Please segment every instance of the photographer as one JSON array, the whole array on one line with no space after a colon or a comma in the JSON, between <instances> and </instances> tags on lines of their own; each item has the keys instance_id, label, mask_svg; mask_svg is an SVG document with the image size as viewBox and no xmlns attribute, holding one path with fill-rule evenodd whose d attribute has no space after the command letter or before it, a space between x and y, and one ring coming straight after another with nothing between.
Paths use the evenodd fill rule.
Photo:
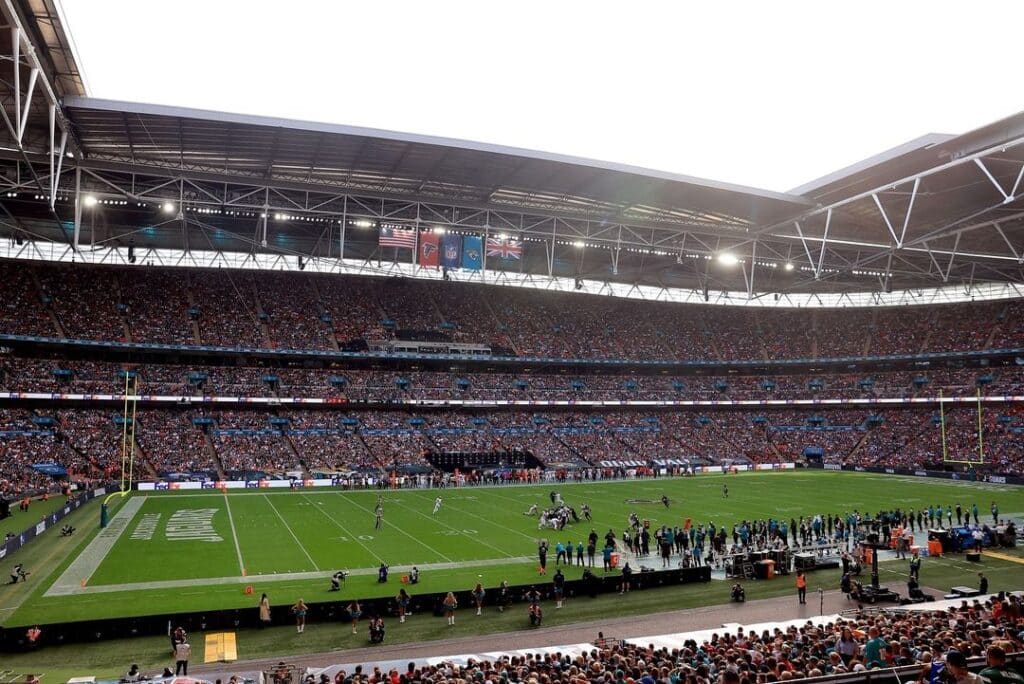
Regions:
<instances>
[{"instance_id":1,"label":"photographer","mask_svg":"<svg viewBox=\"0 0 1024 684\"><path fill-rule=\"evenodd\" d=\"M331 585L329 591L340 591L341 585L347 577L348 572L344 571L338 571L331 576Z\"/></svg>"},{"instance_id":2,"label":"photographer","mask_svg":"<svg viewBox=\"0 0 1024 684\"><path fill-rule=\"evenodd\" d=\"M383 563L382 562L378 570L378 583L387 583L388 579L389 566Z\"/></svg>"},{"instance_id":3,"label":"photographer","mask_svg":"<svg viewBox=\"0 0 1024 684\"><path fill-rule=\"evenodd\" d=\"M731 600L734 602L745 602L745 590L741 584L737 582L733 586L731 590Z\"/></svg>"},{"instance_id":4,"label":"photographer","mask_svg":"<svg viewBox=\"0 0 1024 684\"><path fill-rule=\"evenodd\" d=\"M384 619L379 616L374 616L370 621L369 626L369 634L370 642L376 644L384 642L385 632Z\"/></svg>"},{"instance_id":5,"label":"photographer","mask_svg":"<svg viewBox=\"0 0 1024 684\"><path fill-rule=\"evenodd\" d=\"M31 573L24 570L23 564L19 563L13 567L10 574L11 578L10 584L16 584L19 580L27 581L27 575Z\"/></svg>"}]
</instances>

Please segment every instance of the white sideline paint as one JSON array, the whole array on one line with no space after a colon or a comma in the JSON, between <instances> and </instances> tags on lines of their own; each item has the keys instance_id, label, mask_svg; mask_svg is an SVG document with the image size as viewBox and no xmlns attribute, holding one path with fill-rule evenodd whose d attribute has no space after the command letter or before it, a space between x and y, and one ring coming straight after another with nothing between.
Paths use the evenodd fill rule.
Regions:
<instances>
[{"instance_id":1,"label":"white sideline paint","mask_svg":"<svg viewBox=\"0 0 1024 684\"><path fill-rule=\"evenodd\" d=\"M258 574L243 577L237 576L144 582L104 585L94 585L82 587L76 583L72 586L54 584L44 595L48 597L53 596L81 595L152 589L170 589L190 587L203 587L216 585L244 584L249 582L266 581L274 582L296 580L323 579L326 587L333 572L329 571L309 572ZM418 569L422 572L462 568L483 567L502 565L509 566L528 563L534 567L536 563L536 558L524 556L511 558L485 559L470 561L417 564ZM379 568L375 567L349 569L349 574L353 576L376 576Z\"/></svg>"},{"instance_id":2,"label":"white sideline paint","mask_svg":"<svg viewBox=\"0 0 1024 684\"><path fill-rule=\"evenodd\" d=\"M130 522L141 508L148 497L135 496L128 499L109 521L107 526L97 534L82 553L80 553L48 590L46 595L67 595L72 590L81 588L81 583L89 580L127 528Z\"/></svg>"}]
</instances>

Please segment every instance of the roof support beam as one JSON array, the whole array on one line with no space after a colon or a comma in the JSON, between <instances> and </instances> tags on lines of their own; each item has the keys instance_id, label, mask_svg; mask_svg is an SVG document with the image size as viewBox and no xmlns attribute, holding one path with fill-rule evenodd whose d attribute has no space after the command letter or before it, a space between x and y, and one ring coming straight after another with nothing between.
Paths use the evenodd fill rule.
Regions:
<instances>
[{"instance_id":1,"label":"roof support beam","mask_svg":"<svg viewBox=\"0 0 1024 684\"><path fill-rule=\"evenodd\" d=\"M901 247L902 243L900 239L896 234L886 212L881 203L876 193L872 193L871 197L874 201L892 237L897 249Z\"/></svg>"},{"instance_id":2,"label":"roof support beam","mask_svg":"<svg viewBox=\"0 0 1024 684\"><path fill-rule=\"evenodd\" d=\"M993 226L998 233L1003 239L1013 255L1017 258L1018 264L1024 263L1024 257L1017 250L1006 235L1002 228L998 222L994 222Z\"/></svg>"},{"instance_id":3,"label":"roof support beam","mask_svg":"<svg viewBox=\"0 0 1024 684\"><path fill-rule=\"evenodd\" d=\"M831 208L827 211L826 220L819 257L814 273L814 278L816 279L820 278L825 254L828 243L827 239L830 227L832 216L832 210Z\"/></svg>"},{"instance_id":4,"label":"roof support beam","mask_svg":"<svg viewBox=\"0 0 1024 684\"><path fill-rule=\"evenodd\" d=\"M814 260L811 254L808 244L798 220L793 222L800 240L804 248L808 261L809 266L813 268L814 266ZM824 250L824 240L822 248Z\"/></svg>"},{"instance_id":5,"label":"roof support beam","mask_svg":"<svg viewBox=\"0 0 1024 684\"><path fill-rule=\"evenodd\" d=\"M49 111L49 144L50 148L49 159L49 168L50 172L49 185L50 189L48 201L51 212L54 212L56 197L59 187L68 136L65 130L61 131L59 149L55 147L56 106L50 104Z\"/></svg>"},{"instance_id":6,"label":"roof support beam","mask_svg":"<svg viewBox=\"0 0 1024 684\"><path fill-rule=\"evenodd\" d=\"M1022 164L1017 176L1014 184L1010 194L1011 202L1015 197L1016 195L1021 183L1024 178L1024 164Z\"/></svg>"},{"instance_id":7,"label":"roof support beam","mask_svg":"<svg viewBox=\"0 0 1024 684\"><path fill-rule=\"evenodd\" d=\"M948 265L943 277L943 282L948 282L953 264L956 257L959 244L962 234L958 233L956 236L953 248L950 253Z\"/></svg>"},{"instance_id":8,"label":"roof support beam","mask_svg":"<svg viewBox=\"0 0 1024 684\"><path fill-rule=\"evenodd\" d=\"M751 251L750 271L748 279L745 267L744 269L744 276L746 280L747 288L747 295L748 299L753 298L753 292L755 276L756 262L757 242L752 242Z\"/></svg>"},{"instance_id":9,"label":"roof support beam","mask_svg":"<svg viewBox=\"0 0 1024 684\"><path fill-rule=\"evenodd\" d=\"M948 162L938 165L924 171L889 182L871 189L805 212L795 217L788 219L756 229L752 234L758 235L780 229L796 220L805 220L813 216L822 214L829 208L839 208L858 201L872 197L882 192L889 191L918 179L926 178L963 164L990 156L1024 144L1024 136L1020 136L997 145L953 159Z\"/></svg>"},{"instance_id":10,"label":"roof support beam","mask_svg":"<svg viewBox=\"0 0 1024 684\"><path fill-rule=\"evenodd\" d=\"M914 179L914 184L908 206L907 212L905 216L899 241L901 246L905 238L913 209L915 200L917 196L921 179L919 177Z\"/></svg>"},{"instance_id":11,"label":"roof support beam","mask_svg":"<svg viewBox=\"0 0 1024 684\"><path fill-rule=\"evenodd\" d=\"M1004 191L1000 183L995 178L984 163L981 158L975 158L974 161L984 174L1003 197L1005 203L1012 201L1012 196Z\"/></svg>"}]
</instances>

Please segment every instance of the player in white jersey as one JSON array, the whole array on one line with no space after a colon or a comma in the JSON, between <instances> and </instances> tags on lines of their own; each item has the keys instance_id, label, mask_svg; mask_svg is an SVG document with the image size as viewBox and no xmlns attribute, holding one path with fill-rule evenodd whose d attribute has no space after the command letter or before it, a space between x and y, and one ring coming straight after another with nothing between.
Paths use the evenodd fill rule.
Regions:
<instances>
[{"instance_id":1,"label":"player in white jersey","mask_svg":"<svg viewBox=\"0 0 1024 684\"><path fill-rule=\"evenodd\" d=\"M442 499L439 495L435 500L434 504L433 509L432 515L437 513L441 507L442 503L443 503Z\"/></svg>"}]
</instances>

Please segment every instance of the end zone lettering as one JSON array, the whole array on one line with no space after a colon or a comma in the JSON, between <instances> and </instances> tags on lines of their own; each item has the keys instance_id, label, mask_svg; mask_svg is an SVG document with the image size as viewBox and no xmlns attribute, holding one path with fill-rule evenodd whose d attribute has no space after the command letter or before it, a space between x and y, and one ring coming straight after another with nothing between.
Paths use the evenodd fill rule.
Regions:
<instances>
[{"instance_id":1,"label":"end zone lettering","mask_svg":"<svg viewBox=\"0 0 1024 684\"><path fill-rule=\"evenodd\" d=\"M220 509L212 508L203 509L187 509L175 511L167 522L165 534L168 540L179 540L213 542L219 542L223 541L222 537L217 533L213 525L213 516Z\"/></svg>"}]
</instances>

